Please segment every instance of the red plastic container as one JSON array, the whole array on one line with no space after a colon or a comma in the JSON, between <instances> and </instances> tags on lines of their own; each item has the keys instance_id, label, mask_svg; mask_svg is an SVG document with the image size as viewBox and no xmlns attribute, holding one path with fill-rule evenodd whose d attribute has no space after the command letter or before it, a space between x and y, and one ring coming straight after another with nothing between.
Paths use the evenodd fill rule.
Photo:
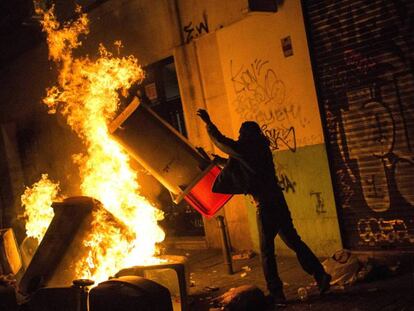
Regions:
<instances>
[{"instance_id":1,"label":"red plastic container","mask_svg":"<svg viewBox=\"0 0 414 311\"><path fill-rule=\"evenodd\" d=\"M202 214L207 217L212 217L232 196L231 194L227 194L213 193L212 188L214 181L221 171L219 167L213 166L197 183L189 192L184 198L190 205Z\"/></svg>"}]
</instances>

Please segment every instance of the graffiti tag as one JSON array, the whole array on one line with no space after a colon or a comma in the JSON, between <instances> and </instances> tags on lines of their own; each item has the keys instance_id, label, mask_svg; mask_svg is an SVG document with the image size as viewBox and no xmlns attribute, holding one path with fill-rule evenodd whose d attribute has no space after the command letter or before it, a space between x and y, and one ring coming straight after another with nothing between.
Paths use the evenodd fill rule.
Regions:
<instances>
[{"instance_id":1,"label":"graffiti tag","mask_svg":"<svg viewBox=\"0 0 414 311\"><path fill-rule=\"evenodd\" d=\"M184 26L183 29L186 35L186 43L190 43L193 39L200 36L204 33L209 33L208 19L207 14L206 12L203 12L203 20L199 24L194 26L192 22L190 20L189 24Z\"/></svg>"}]
</instances>

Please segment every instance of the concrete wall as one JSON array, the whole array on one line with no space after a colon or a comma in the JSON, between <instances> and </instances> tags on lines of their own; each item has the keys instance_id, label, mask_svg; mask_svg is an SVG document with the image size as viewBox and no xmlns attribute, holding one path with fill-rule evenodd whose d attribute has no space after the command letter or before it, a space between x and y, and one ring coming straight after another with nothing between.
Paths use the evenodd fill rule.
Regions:
<instances>
[{"instance_id":1,"label":"concrete wall","mask_svg":"<svg viewBox=\"0 0 414 311\"><path fill-rule=\"evenodd\" d=\"M208 108L213 120L224 133L231 137L237 137L239 125L245 120L254 120L266 127L266 134L272 142L272 147L279 178L286 188L285 193L297 230L318 255L326 256L341 247L340 235L329 170L323 137L322 127L315 90L301 8L300 1L288 1L283 4L277 13L250 13L242 19L218 30L193 40L188 45L177 49L177 62L186 67L189 75L179 75L182 94L191 139L211 151L216 152L207 139L201 123L194 116L197 108ZM225 208L226 217L230 225L230 233L234 241L240 241L246 232L250 232L252 245L257 249L257 233L254 208L248 197L233 198L233 203ZM285 56L282 46L282 40L290 39L293 54L287 50ZM282 243L278 243L279 252L291 254Z\"/></svg>"},{"instance_id":2,"label":"concrete wall","mask_svg":"<svg viewBox=\"0 0 414 311\"><path fill-rule=\"evenodd\" d=\"M303 238L318 255L326 256L341 247L339 229L323 136L322 127L315 90L301 9L300 1L286 1L276 14L254 14L222 30L217 34L228 101L234 132L242 121L248 119L254 120L266 128L265 134L270 138L279 179L285 187L285 195L298 231ZM282 41L290 37L291 47L284 54ZM288 253L283 243L278 243L281 252Z\"/></svg>"}]
</instances>

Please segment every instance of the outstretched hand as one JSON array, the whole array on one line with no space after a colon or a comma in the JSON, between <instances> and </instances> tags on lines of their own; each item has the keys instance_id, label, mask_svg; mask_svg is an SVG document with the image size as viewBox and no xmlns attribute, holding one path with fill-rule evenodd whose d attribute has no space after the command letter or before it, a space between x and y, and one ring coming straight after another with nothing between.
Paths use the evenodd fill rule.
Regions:
<instances>
[{"instance_id":1,"label":"outstretched hand","mask_svg":"<svg viewBox=\"0 0 414 311\"><path fill-rule=\"evenodd\" d=\"M203 109L199 109L197 112L197 115L207 124L211 123L210 117L207 111Z\"/></svg>"}]
</instances>

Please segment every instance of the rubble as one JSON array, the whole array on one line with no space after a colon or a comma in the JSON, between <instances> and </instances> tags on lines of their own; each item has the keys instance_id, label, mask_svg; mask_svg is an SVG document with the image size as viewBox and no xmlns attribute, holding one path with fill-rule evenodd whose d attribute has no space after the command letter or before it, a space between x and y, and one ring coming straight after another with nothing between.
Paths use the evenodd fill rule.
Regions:
<instances>
[{"instance_id":1,"label":"rubble","mask_svg":"<svg viewBox=\"0 0 414 311\"><path fill-rule=\"evenodd\" d=\"M232 255L232 259L235 260L240 260L253 258L255 255L255 253L251 250L243 250L239 252Z\"/></svg>"},{"instance_id":2,"label":"rubble","mask_svg":"<svg viewBox=\"0 0 414 311\"><path fill-rule=\"evenodd\" d=\"M219 289L219 287L215 286L208 286L204 287L204 290L209 292L218 291Z\"/></svg>"}]
</instances>

